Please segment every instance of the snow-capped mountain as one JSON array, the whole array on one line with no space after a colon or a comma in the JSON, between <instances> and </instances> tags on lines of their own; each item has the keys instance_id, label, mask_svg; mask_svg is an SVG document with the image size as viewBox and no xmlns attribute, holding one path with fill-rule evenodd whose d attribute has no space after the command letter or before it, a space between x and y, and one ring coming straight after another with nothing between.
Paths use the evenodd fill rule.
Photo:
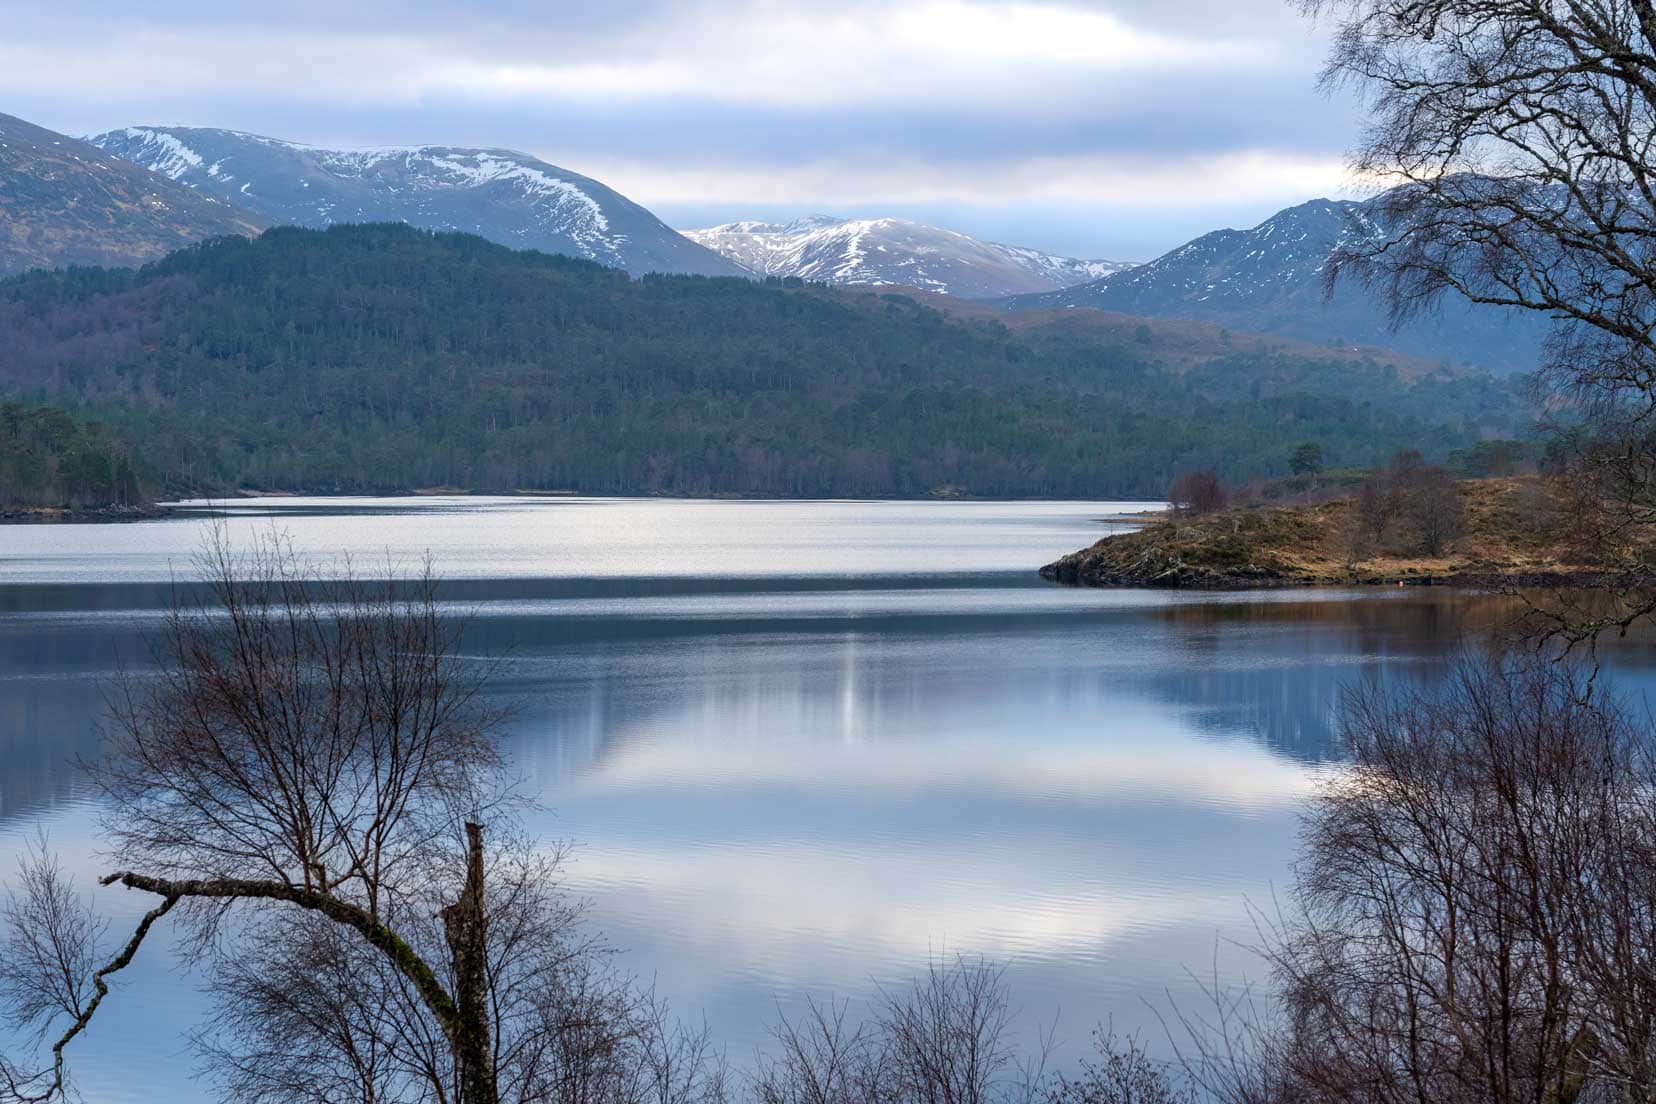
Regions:
<instances>
[{"instance_id":1,"label":"snow-capped mountain","mask_svg":"<svg viewBox=\"0 0 1656 1104\"><path fill-rule=\"evenodd\" d=\"M579 256L636 273L658 272L745 276L737 266L677 234L647 210L596 181L511 150L433 146L368 149L326 149L228 130L178 127L130 127L93 136L87 141L177 182L259 214L273 222L318 227L341 222L402 221L421 228L470 232L509 246Z\"/></svg>"},{"instance_id":2,"label":"snow-capped mountain","mask_svg":"<svg viewBox=\"0 0 1656 1104\"><path fill-rule=\"evenodd\" d=\"M1185 318L1214 323L1240 331L1282 335L1319 343L1381 345L1416 355L1478 365L1500 373L1533 370L1547 323L1534 314L1469 304L1447 296L1439 311L1394 328L1381 296L1350 279L1342 280L1331 300L1324 291L1324 272L1334 249L1354 234L1378 239L1388 233L1382 214L1383 196L1361 202L1318 199L1282 211L1249 230L1226 229L1208 233L1144 265L1058 292L1012 297L1004 304L1015 310L1087 307L1151 317Z\"/></svg>"},{"instance_id":3,"label":"snow-capped mountain","mask_svg":"<svg viewBox=\"0 0 1656 1104\"><path fill-rule=\"evenodd\" d=\"M72 138L0 113L0 277L32 268L72 265L134 265L153 260L187 244L217 235L257 233L263 222L246 211L216 201Z\"/></svg>"},{"instance_id":4,"label":"snow-capped mountain","mask_svg":"<svg viewBox=\"0 0 1656 1104\"><path fill-rule=\"evenodd\" d=\"M907 286L969 298L995 298L1029 292L1047 291L1090 281L1131 266L1120 262L1076 260L1030 249L985 242L956 232L902 219L844 219L818 215L783 224L745 221L683 232L686 236L759 275L794 277L834 284Z\"/></svg>"}]
</instances>

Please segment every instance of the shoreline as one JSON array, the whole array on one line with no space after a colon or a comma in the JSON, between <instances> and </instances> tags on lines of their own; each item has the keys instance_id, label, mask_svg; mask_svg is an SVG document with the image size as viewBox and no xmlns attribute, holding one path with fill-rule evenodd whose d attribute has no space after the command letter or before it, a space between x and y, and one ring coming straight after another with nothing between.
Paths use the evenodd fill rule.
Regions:
<instances>
[{"instance_id":1,"label":"shoreline","mask_svg":"<svg viewBox=\"0 0 1656 1104\"><path fill-rule=\"evenodd\" d=\"M1467 572L1404 574L1364 573L1340 577L1280 576L1242 572L1203 574L1199 576L1122 576L1096 575L1081 579L1065 562L1068 557L1037 569L1039 576L1059 585L1103 589L1149 589L1233 592L1252 590L1304 590L1444 588L1489 591L1512 589L1560 589L1594 586L1615 578L1605 572L1588 570L1525 572Z\"/></svg>"},{"instance_id":2,"label":"shoreline","mask_svg":"<svg viewBox=\"0 0 1656 1104\"><path fill-rule=\"evenodd\" d=\"M1574 543L1565 518L1550 506L1535 505L1545 488L1535 477L1463 480L1454 485L1463 522L1454 536L1427 552L1417 535L1388 529L1383 539L1361 536L1355 498L1338 498L1310 504L1242 506L1198 516L1144 515L1137 529L1109 535L1038 569L1042 578L1064 585L1115 588L1214 590L1337 588L1453 587L1484 590L1562 588L1600 584L1613 577L1603 564L1586 561Z\"/></svg>"},{"instance_id":3,"label":"shoreline","mask_svg":"<svg viewBox=\"0 0 1656 1104\"><path fill-rule=\"evenodd\" d=\"M327 499L344 503L387 499L406 500L411 503L441 497L507 500L617 499L666 502L839 503L946 503L975 504L1066 503L1137 504L1133 499L1040 497L1032 496L1009 497L938 494L908 496L822 497L725 493L675 494L589 493L563 489L472 490L432 487L384 492L341 493L280 490L241 490L225 495L171 499L142 506L79 509L60 507L0 507L0 526L142 522L192 516L260 500ZM1131 525L1142 528L1166 517L1166 509L1145 498L1145 511L1101 514L1088 520L1099 526Z\"/></svg>"},{"instance_id":4,"label":"shoreline","mask_svg":"<svg viewBox=\"0 0 1656 1104\"><path fill-rule=\"evenodd\" d=\"M55 507L37 507L0 509L0 524L36 525L134 522L163 519L174 511L169 506L152 504L147 506L105 507L82 509Z\"/></svg>"}]
</instances>

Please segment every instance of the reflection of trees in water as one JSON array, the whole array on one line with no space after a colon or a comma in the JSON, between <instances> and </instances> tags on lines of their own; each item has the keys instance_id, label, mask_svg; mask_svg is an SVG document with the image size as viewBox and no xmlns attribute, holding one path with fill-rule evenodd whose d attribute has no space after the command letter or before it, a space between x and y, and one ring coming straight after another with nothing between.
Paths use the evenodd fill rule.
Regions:
<instances>
[{"instance_id":1,"label":"reflection of trees in water","mask_svg":"<svg viewBox=\"0 0 1656 1104\"><path fill-rule=\"evenodd\" d=\"M1196 708L1196 725L1207 732L1256 738L1274 750L1309 763L1342 757L1334 724L1334 710L1342 690L1372 679L1434 680L1445 670L1448 660L1464 647L1488 647L1510 623L1517 607L1511 599L1438 592L1394 597L1182 603L1153 611L1152 619L1176 630L1174 636L1191 661L1171 666L1150 681L1158 694L1175 703Z\"/></svg>"},{"instance_id":2,"label":"reflection of trees in water","mask_svg":"<svg viewBox=\"0 0 1656 1104\"><path fill-rule=\"evenodd\" d=\"M1254 739L1277 752L1308 763L1339 757L1332 714L1342 688L1373 678L1434 679L1465 641L1489 641L1508 616L1506 600L1440 592L1342 599L1223 601L1045 616L1033 628L1023 616L934 618L925 624L900 618L864 618L862 632L848 632L844 621L819 622L812 633L769 635L634 622L629 641L611 638L614 626L596 632L574 627L578 641L544 642L535 664L514 683L509 667L499 691L520 694L519 744L543 786L569 779L633 746L659 738L706 742L712 755L731 754L734 746L779 738L818 743L853 738L888 744L950 738L950 727L999 712L1016 725L1066 724L1073 731L1115 725L1148 697L1178 707L1176 724L1216 735ZM481 638L512 633L498 625L479 625Z\"/></svg>"},{"instance_id":3,"label":"reflection of trees in water","mask_svg":"<svg viewBox=\"0 0 1656 1104\"><path fill-rule=\"evenodd\" d=\"M1273 592L1257 601L1230 599L1225 601L1176 603L1147 611L1158 622L1189 627L1245 623L1251 626L1289 624L1345 630L1365 652L1377 651L1403 640L1418 648L1454 648L1466 637L1489 639L1511 624L1523 607L1516 598L1423 588L1404 591L1395 596L1373 591L1352 597L1334 596L1297 599L1280 597L1285 592Z\"/></svg>"},{"instance_id":4,"label":"reflection of trees in water","mask_svg":"<svg viewBox=\"0 0 1656 1104\"><path fill-rule=\"evenodd\" d=\"M1123 707L1162 702L1178 709L1176 723L1216 736L1251 739L1302 762L1338 757L1331 714L1342 688L1373 678L1433 679L1464 642L1489 641L1513 616L1512 600L1422 590L1357 598L1269 595L1256 600L1175 601L1169 605L934 616L879 614L851 618L567 617L531 614L479 615L466 635L471 656L505 656L489 692L517 708L513 728L533 785L553 787L636 745L662 738L716 742L724 755L732 741L770 739L920 741L950 736L949 726L991 715L1009 731L1021 724L1119 725ZM64 800L75 793L74 759L97 753L98 672L146 659L142 623L112 618L56 627L42 621L0 624L0 676L0 717L0 820ZM1625 686L1656 685L1656 636L1611 646L1605 655ZM89 596L39 598L45 608L73 608ZM139 604L126 594L107 597L110 610Z\"/></svg>"},{"instance_id":5,"label":"reflection of trees in water","mask_svg":"<svg viewBox=\"0 0 1656 1104\"><path fill-rule=\"evenodd\" d=\"M40 812L75 796L80 774L76 763L96 758L102 745L90 705L98 700L96 689L83 678L34 682L26 687L17 682L0 682L0 824Z\"/></svg>"},{"instance_id":6,"label":"reflection of trees in water","mask_svg":"<svg viewBox=\"0 0 1656 1104\"><path fill-rule=\"evenodd\" d=\"M104 704L102 674L114 669L117 657L131 665L148 660L141 633L129 622L115 621L64 626L36 620L0 622L0 823L39 813L76 795L80 773L77 763L97 758L101 747L98 725Z\"/></svg>"},{"instance_id":7,"label":"reflection of trees in water","mask_svg":"<svg viewBox=\"0 0 1656 1104\"><path fill-rule=\"evenodd\" d=\"M1512 641L1525 605L1513 597L1421 590L1395 596L1365 595L1354 599L1265 600L1175 604L1149 613L1154 620L1177 629L1173 636L1192 661L1169 668L1152 680L1157 692L1174 703L1196 707L1199 727L1217 734L1250 736L1283 753L1310 763L1343 757L1333 720L1340 692L1370 680L1400 679L1431 684L1443 676L1454 658L1465 650L1492 651ZM1599 657L1620 691L1640 696L1656 689L1656 633L1637 632L1627 638L1602 643Z\"/></svg>"}]
</instances>

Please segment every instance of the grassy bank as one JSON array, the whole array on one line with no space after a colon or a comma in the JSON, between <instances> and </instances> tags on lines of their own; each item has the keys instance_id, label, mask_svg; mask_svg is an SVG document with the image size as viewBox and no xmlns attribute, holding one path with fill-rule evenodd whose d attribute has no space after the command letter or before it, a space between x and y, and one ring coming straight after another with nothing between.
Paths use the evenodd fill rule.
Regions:
<instances>
[{"instance_id":1,"label":"grassy bank","mask_svg":"<svg viewBox=\"0 0 1656 1104\"><path fill-rule=\"evenodd\" d=\"M1463 480L1455 484L1464 518L1460 533L1433 555L1406 548L1407 541L1364 541L1357 495L1300 505L1239 507L1199 517L1163 516L1132 532L1111 536L1040 569L1043 577L1077 585L1212 588L1312 586L1561 584L1579 580L1599 570L1575 543L1560 510L1539 478Z\"/></svg>"}]
</instances>

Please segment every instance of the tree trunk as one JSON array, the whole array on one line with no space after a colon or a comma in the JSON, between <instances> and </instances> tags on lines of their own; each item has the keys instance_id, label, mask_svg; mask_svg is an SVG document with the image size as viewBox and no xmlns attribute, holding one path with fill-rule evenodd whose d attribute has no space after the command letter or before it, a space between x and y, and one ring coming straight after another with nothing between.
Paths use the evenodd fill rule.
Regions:
<instances>
[{"instance_id":1,"label":"tree trunk","mask_svg":"<svg viewBox=\"0 0 1656 1104\"><path fill-rule=\"evenodd\" d=\"M481 824L465 824L468 845L466 882L459 900L442 911L445 935L452 956L459 1026L452 1040L459 1087L458 1104L499 1104L493 1059L487 995L486 930L484 907L484 857Z\"/></svg>"}]
</instances>

